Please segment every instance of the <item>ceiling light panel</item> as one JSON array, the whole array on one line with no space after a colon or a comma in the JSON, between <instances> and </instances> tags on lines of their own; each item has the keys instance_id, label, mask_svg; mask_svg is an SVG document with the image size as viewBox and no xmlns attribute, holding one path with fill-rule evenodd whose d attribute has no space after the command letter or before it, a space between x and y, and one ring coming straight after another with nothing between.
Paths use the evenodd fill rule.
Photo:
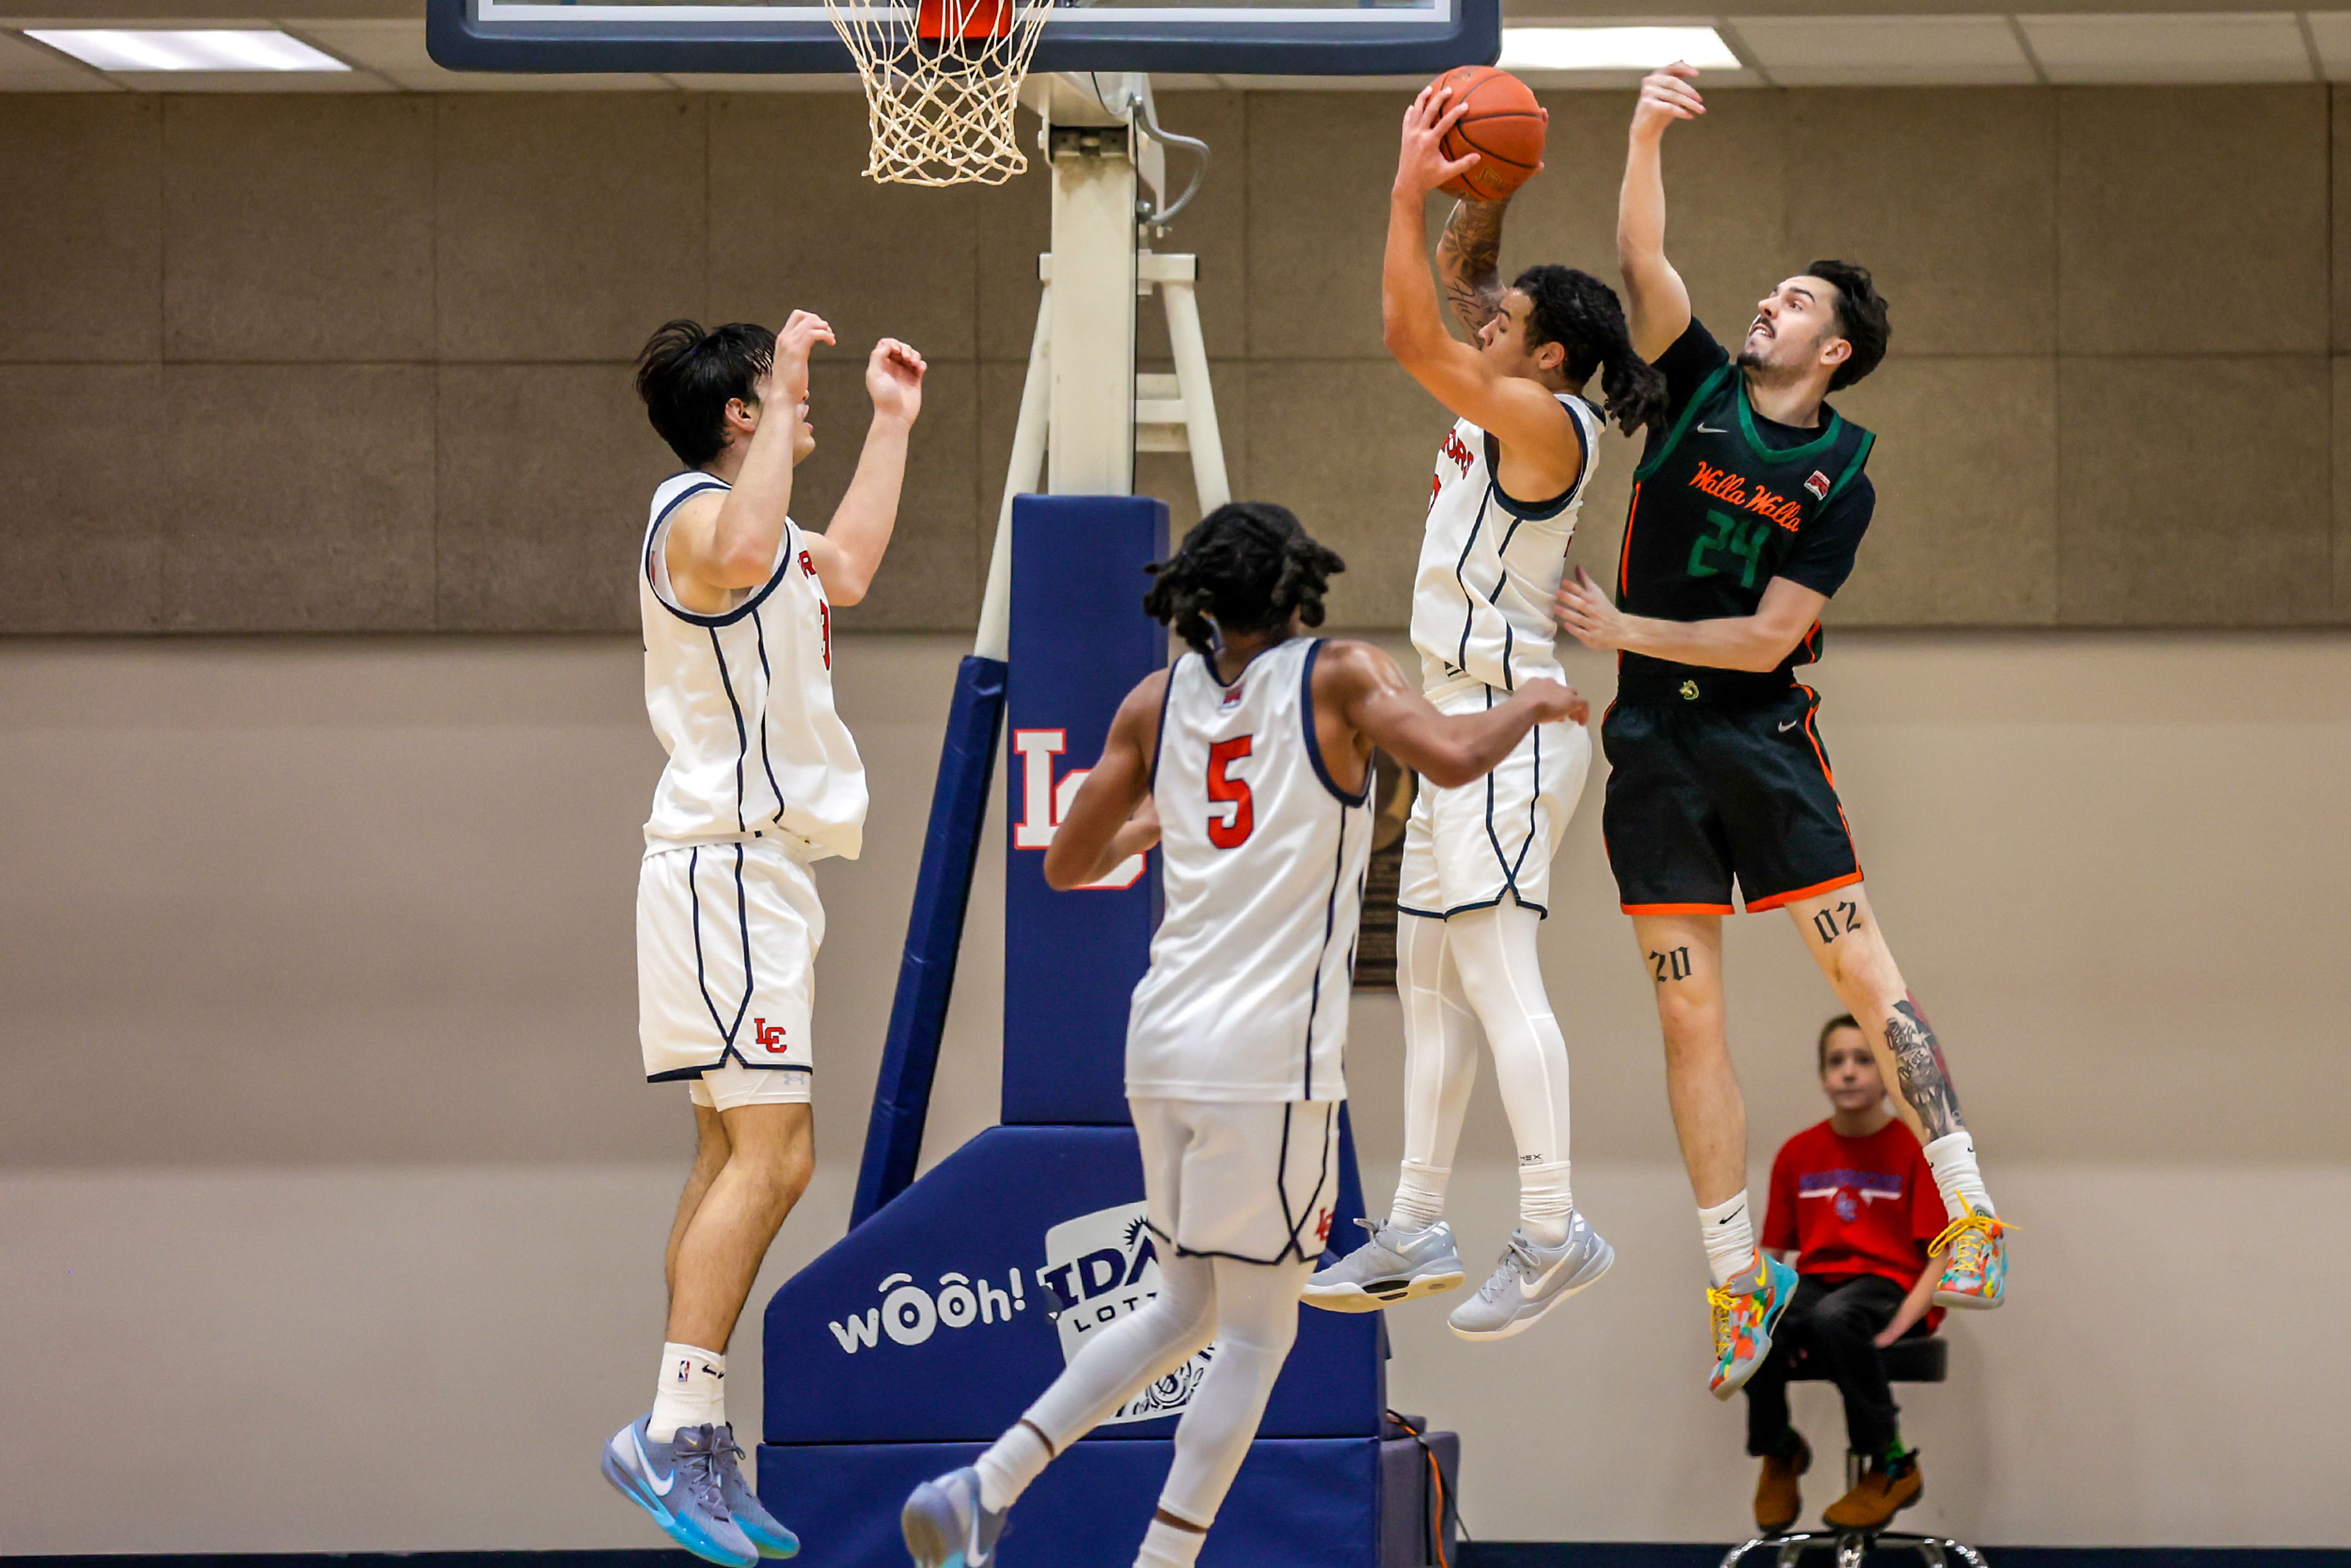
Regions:
<instances>
[{"instance_id":1,"label":"ceiling light panel","mask_svg":"<svg viewBox=\"0 0 2351 1568\"><path fill-rule=\"evenodd\" d=\"M2005 17L1980 16L1732 17L1729 22L1762 69L1782 86L2028 85L2037 80L2032 64Z\"/></svg>"},{"instance_id":2,"label":"ceiling light panel","mask_svg":"<svg viewBox=\"0 0 2351 1568\"><path fill-rule=\"evenodd\" d=\"M1504 27L1499 65L1510 71L1549 72L1646 71L1682 59L1702 69L1739 69L1742 64L1712 26L1529 26Z\"/></svg>"},{"instance_id":3,"label":"ceiling light panel","mask_svg":"<svg viewBox=\"0 0 2351 1568\"><path fill-rule=\"evenodd\" d=\"M344 72L351 68L341 61L283 32L270 29L145 30L122 28L26 30L26 36L97 68L110 72L190 72L231 73Z\"/></svg>"},{"instance_id":4,"label":"ceiling light panel","mask_svg":"<svg viewBox=\"0 0 2351 1568\"><path fill-rule=\"evenodd\" d=\"M2024 15L2016 18L2051 80L2062 83L2203 83L2310 81L2315 74L2295 16L2290 12L2241 14Z\"/></svg>"}]
</instances>

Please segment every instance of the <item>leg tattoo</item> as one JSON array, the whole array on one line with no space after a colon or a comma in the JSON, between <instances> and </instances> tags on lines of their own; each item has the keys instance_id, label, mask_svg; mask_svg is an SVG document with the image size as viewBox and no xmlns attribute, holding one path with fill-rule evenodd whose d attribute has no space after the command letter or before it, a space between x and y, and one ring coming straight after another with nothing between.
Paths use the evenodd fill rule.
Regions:
<instances>
[{"instance_id":1,"label":"leg tattoo","mask_svg":"<svg viewBox=\"0 0 2351 1568\"><path fill-rule=\"evenodd\" d=\"M1896 1062L1901 1094L1917 1114L1930 1142L1962 1128L1959 1107L1938 1040L1912 997L1896 1004L1885 1025L1886 1041Z\"/></svg>"}]
</instances>

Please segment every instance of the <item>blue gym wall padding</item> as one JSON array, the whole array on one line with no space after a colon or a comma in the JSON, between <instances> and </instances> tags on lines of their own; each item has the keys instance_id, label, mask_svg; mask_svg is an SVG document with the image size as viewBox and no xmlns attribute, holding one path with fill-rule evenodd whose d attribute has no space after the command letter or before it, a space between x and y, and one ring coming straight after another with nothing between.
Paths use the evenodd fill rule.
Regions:
<instances>
[{"instance_id":1,"label":"blue gym wall padding","mask_svg":"<svg viewBox=\"0 0 2351 1568\"><path fill-rule=\"evenodd\" d=\"M852 1228L912 1183L915 1174L987 809L997 737L1003 715L1007 668L1004 662L971 654L959 666L938 767L925 841L852 1209Z\"/></svg>"}]
</instances>

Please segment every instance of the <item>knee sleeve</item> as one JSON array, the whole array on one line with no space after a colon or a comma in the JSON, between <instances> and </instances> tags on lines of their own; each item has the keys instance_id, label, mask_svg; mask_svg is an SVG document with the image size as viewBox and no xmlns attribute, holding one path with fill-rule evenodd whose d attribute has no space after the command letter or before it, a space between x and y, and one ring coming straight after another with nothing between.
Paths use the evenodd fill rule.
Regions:
<instances>
[{"instance_id":1,"label":"knee sleeve","mask_svg":"<svg viewBox=\"0 0 2351 1568\"><path fill-rule=\"evenodd\" d=\"M1204 1528L1211 1523L1254 1437L1270 1395L1296 1335L1301 1291L1312 1267L1307 1264L1259 1265L1218 1259L1216 1262L1217 1354L1177 1427L1174 1459L1159 1503L1172 1514Z\"/></svg>"},{"instance_id":2,"label":"knee sleeve","mask_svg":"<svg viewBox=\"0 0 2351 1568\"><path fill-rule=\"evenodd\" d=\"M1174 1255L1172 1249L1161 1260L1160 1292L1152 1302L1117 1322L1099 1329L1026 1415L1059 1452L1084 1435L1125 1400L1196 1355L1217 1334L1215 1268L1210 1260Z\"/></svg>"},{"instance_id":3,"label":"knee sleeve","mask_svg":"<svg viewBox=\"0 0 2351 1568\"><path fill-rule=\"evenodd\" d=\"M1555 1184L1563 1197L1570 1145L1568 1061L1564 1040L1543 986L1536 941L1540 918L1531 909L1508 904L1456 916L1447 923L1452 956L1465 994L1493 1053L1497 1079L1525 1174L1557 1166L1555 1178L1537 1181L1539 1189Z\"/></svg>"},{"instance_id":4,"label":"knee sleeve","mask_svg":"<svg viewBox=\"0 0 2351 1568\"><path fill-rule=\"evenodd\" d=\"M1391 1218L1410 1227L1425 1226L1442 1217L1451 1165L1477 1073L1476 1024L1447 948L1447 921L1406 915L1399 919L1398 987L1404 1010L1405 1046L1405 1140L1402 1175Z\"/></svg>"}]
</instances>

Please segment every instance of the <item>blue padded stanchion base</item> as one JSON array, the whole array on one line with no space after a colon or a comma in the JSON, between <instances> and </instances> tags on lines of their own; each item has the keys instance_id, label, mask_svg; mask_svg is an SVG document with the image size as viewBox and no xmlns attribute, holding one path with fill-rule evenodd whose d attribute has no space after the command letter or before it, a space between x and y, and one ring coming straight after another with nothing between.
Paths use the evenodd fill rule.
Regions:
<instances>
[{"instance_id":1,"label":"blue padded stanchion base","mask_svg":"<svg viewBox=\"0 0 2351 1568\"><path fill-rule=\"evenodd\" d=\"M1425 1476L1425 1458L1411 1438L1261 1439L1253 1445L1204 1545L1200 1568L1417 1568L1433 1561L1422 1515L1403 1512L1375 1538L1366 1521L1390 1519L1383 1505L1384 1478ZM830 1568L905 1568L898 1513L907 1494L923 1480L971 1463L986 1445L965 1444L764 1445L758 1454L759 1491L771 1509L803 1538L802 1561ZM1171 1463L1172 1442L1088 1439L1056 1459L1016 1506L998 1551L1002 1568L1123 1568L1134 1560Z\"/></svg>"},{"instance_id":2,"label":"blue padded stanchion base","mask_svg":"<svg viewBox=\"0 0 2351 1568\"><path fill-rule=\"evenodd\" d=\"M765 1321L765 1440L783 1444L914 1443L993 1440L1063 1370L1070 1344L1143 1301L1153 1243L1139 1223L1144 1184L1132 1127L997 1127L981 1133L789 1281L769 1301ZM1259 1429L1271 1437L1378 1437L1385 1405L1381 1314L1336 1314L1301 1307L1300 1333ZM1167 1414L1104 1427L1104 1437L1165 1438L1178 1417Z\"/></svg>"}]
</instances>

